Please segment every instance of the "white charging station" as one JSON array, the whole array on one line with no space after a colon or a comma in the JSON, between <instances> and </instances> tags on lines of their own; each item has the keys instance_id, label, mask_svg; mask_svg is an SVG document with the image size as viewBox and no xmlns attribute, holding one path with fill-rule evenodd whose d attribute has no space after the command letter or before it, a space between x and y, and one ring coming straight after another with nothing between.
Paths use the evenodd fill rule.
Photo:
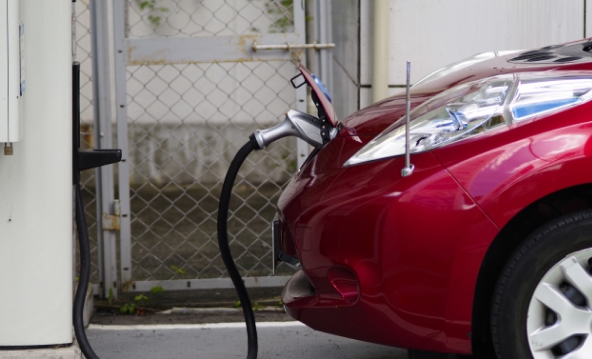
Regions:
<instances>
[{"instance_id":1,"label":"white charging station","mask_svg":"<svg viewBox=\"0 0 592 359\"><path fill-rule=\"evenodd\" d=\"M7 143L9 149L11 143L17 142L21 139L20 132L20 116L22 101L20 101L23 94L26 90L25 86L24 45L24 23L21 16L22 12L20 0L5 0L0 6L0 85L0 133L0 143Z\"/></svg>"},{"instance_id":2,"label":"white charging station","mask_svg":"<svg viewBox=\"0 0 592 359\"><path fill-rule=\"evenodd\" d=\"M71 26L72 0L2 0L0 4L0 145L6 146L4 152L0 150L0 358L4 348L50 346L72 343L72 215L72 47Z\"/></svg>"}]
</instances>

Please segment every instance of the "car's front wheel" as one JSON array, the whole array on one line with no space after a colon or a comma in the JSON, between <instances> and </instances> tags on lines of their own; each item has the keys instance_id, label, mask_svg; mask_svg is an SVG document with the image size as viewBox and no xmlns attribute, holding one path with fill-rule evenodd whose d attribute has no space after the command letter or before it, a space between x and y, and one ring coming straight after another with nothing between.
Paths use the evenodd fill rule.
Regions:
<instances>
[{"instance_id":1,"label":"car's front wheel","mask_svg":"<svg viewBox=\"0 0 592 359\"><path fill-rule=\"evenodd\" d=\"M546 225L535 232L521 245L508 262L498 281L493 300L492 315L492 337L498 358L503 359L529 358L538 359L592 359L592 211L585 211L566 216Z\"/></svg>"}]
</instances>

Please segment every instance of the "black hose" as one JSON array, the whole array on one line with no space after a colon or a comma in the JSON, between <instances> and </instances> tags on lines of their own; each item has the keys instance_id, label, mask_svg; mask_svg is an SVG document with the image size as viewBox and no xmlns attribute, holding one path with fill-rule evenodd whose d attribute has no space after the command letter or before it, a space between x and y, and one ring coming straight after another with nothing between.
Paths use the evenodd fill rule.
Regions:
<instances>
[{"instance_id":1,"label":"black hose","mask_svg":"<svg viewBox=\"0 0 592 359\"><path fill-rule=\"evenodd\" d=\"M245 319L248 338L248 352L247 359L257 359L258 344L255 320L251 302L241 276L237 269L232 256L229 245L227 227L229 204L234 183L241 165L252 151L261 149L252 135L250 141L243 146L238 152L232 161L229 169L225 178L220 198L217 223L218 241L222 258L237 292L243 311Z\"/></svg>"},{"instance_id":2,"label":"black hose","mask_svg":"<svg viewBox=\"0 0 592 359\"><path fill-rule=\"evenodd\" d=\"M252 151L260 149L255 139L251 136L250 141L239 150L232 162L225 178L220 198L217 224L218 238L221 256L227 269L238 294L242 306L246 324L248 339L248 352L247 359L257 359L258 343L255 320L251 302L244 284L234 262L230 249L228 240L227 225L229 205L234 182L243 162ZM82 352L87 359L99 359L89 343L84 329L83 314L85 299L90 277L90 248L84 208L81 194L80 183L75 183L75 216L79 241L80 259L80 272L78 285L74 301L73 314L74 331L79 345Z\"/></svg>"},{"instance_id":3,"label":"black hose","mask_svg":"<svg viewBox=\"0 0 592 359\"><path fill-rule=\"evenodd\" d=\"M89 283L90 271L90 249L87 225L80 187L80 183L75 183L75 216L79 242L80 260L80 272L78 285L74 301L73 312L73 317L74 331L80 348L86 359L100 359L94 352L86 336L83 319L83 315L85 300Z\"/></svg>"}]
</instances>

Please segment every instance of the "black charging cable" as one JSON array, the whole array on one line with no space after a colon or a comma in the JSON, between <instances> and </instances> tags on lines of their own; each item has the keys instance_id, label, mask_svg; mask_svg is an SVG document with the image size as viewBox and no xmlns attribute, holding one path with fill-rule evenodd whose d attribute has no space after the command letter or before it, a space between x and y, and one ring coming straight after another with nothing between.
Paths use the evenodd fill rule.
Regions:
<instances>
[{"instance_id":1,"label":"black charging cable","mask_svg":"<svg viewBox=\"0 0 592 359\"><path fill-rule=\"evenodd\" d=\"M234 262L229 245L227 227L229 204L235 179L242 164L251 152L261 149L252 135L249 141L239 150L232 162L225 178L220 198L217 223L218 239L221 255L230 277L236 289L244 313L248 339L248 350L247 359L256 359L258 351L258 342L255 319L251 301L245 286ZM86 294L89 283L90 271L90 249L88 231L79 181L75 186L75 217L79 242L80 258L80 272L78 285L74 301L73 315L74 329L81 351L87 359L100 359L93 350L88 340L84 329L83 314Z\"/></svg>"},{"instance_id":2,"label":"black charging cable","mask_svg":"<svg viewBox=\"0 0 592 359\"><path fill-rule=\"evenodd\" d=\"M230 250L227 227L229 207L233 186L239 170L244 161L253 150L258 150L261 148L252 134L249 140L238 152L232 161L224 181L220 198L219 205L217 223L218 240L221 256L237 292L242 307L246 325L248 340L248 352L247 359L256 359L258 351L258 343L255 319L251 302L247 291L240 274L237 269Z\"/></svg>"},{"instance_id":3,"label":"black charging cable","mask_svg":"<svg viewBox=\"0 0 592 359\"><path fill-rule=\"evenodd\" d=\"M80 65L77 61L73 66L73 180L75 187L75 218L79 242L80 260L80 269L79 280L73 306L73 319L74 331L80 348L86 359L100 359L93 350L87 338L84 327L83 314L85 301L90 278L90 245L86 220L80 185L80 171L115 163L121 161L121 150L96 150L84 152L80 151L80 106L79 102L80 94ZM225 178L219 203L217 226L219 247L222 258L237 292L244 314L248 338L248 350L247 359L256 359L258 351L258 342L253 308L248 293L234 262L229 246L227 226L229 207L233 186L240 168L244 161L253 150L260 150L261 148L255 137L251 135L248 142L239 150L232 162Z\"/></svg>"},{"instance_id":4,"label":"black charging cable","mask_svg":"<svg viewBox=\"0 0 592 359\"><path fill-rule=\"evenodd\" d=\"M79 280L73 306L73 317L74 331L80 348L86 359L100 359L93 350L87 338L84 327L83 314L86 295L89 283L90 271L90 249L88 231L81 192L80 183L76 183L75 188L75 217L79 242L80 262L80 269Z\"/></svg>"},{"instance_id":5,"label":"black charging cable","mask_svg":"<svg viewBox=\"0 0 592 359\"><path fill-rule=\"evenodd\" d=\"M73 305L73 320L74 332L80 348L86 359L99 359L93 350L86 336L83 317L84 306L90 279L90 244L80 184L80 171L86 170L120 162L122 158L122 151L115 149L98 149L87 151L80 151L80 62L74 62L72 70L73 92L72 106L73 114L72 160L73 166L73 183L75 187L75 220L78 234L80 258L80 268L79 279Z\"/></svg>"}]
</instances>

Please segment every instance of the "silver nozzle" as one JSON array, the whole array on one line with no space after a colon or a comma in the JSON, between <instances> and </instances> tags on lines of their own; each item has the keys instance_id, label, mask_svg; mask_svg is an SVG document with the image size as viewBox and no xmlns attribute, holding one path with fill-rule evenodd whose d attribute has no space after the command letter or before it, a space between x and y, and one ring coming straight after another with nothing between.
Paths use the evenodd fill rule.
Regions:
<instances>
[{"instance_id":1,"label":"silver nozzle","mask_svg":"<svg viewBox=\"0 0 592 359\"><path fill-rule=\"evenodd\" d=\"M303 140L314 147L321 147L325 144L324 137L329 138L333 138L336 134L337 130L326 124L323 124L321 120L309 114L294 110L290 110L286 115L285 120L277 126L268 129L255 131L254 136L258 143L261 149L263 149L273 142L281 138L289 136L295 136Z\"/></svg>"}]
</instances>

